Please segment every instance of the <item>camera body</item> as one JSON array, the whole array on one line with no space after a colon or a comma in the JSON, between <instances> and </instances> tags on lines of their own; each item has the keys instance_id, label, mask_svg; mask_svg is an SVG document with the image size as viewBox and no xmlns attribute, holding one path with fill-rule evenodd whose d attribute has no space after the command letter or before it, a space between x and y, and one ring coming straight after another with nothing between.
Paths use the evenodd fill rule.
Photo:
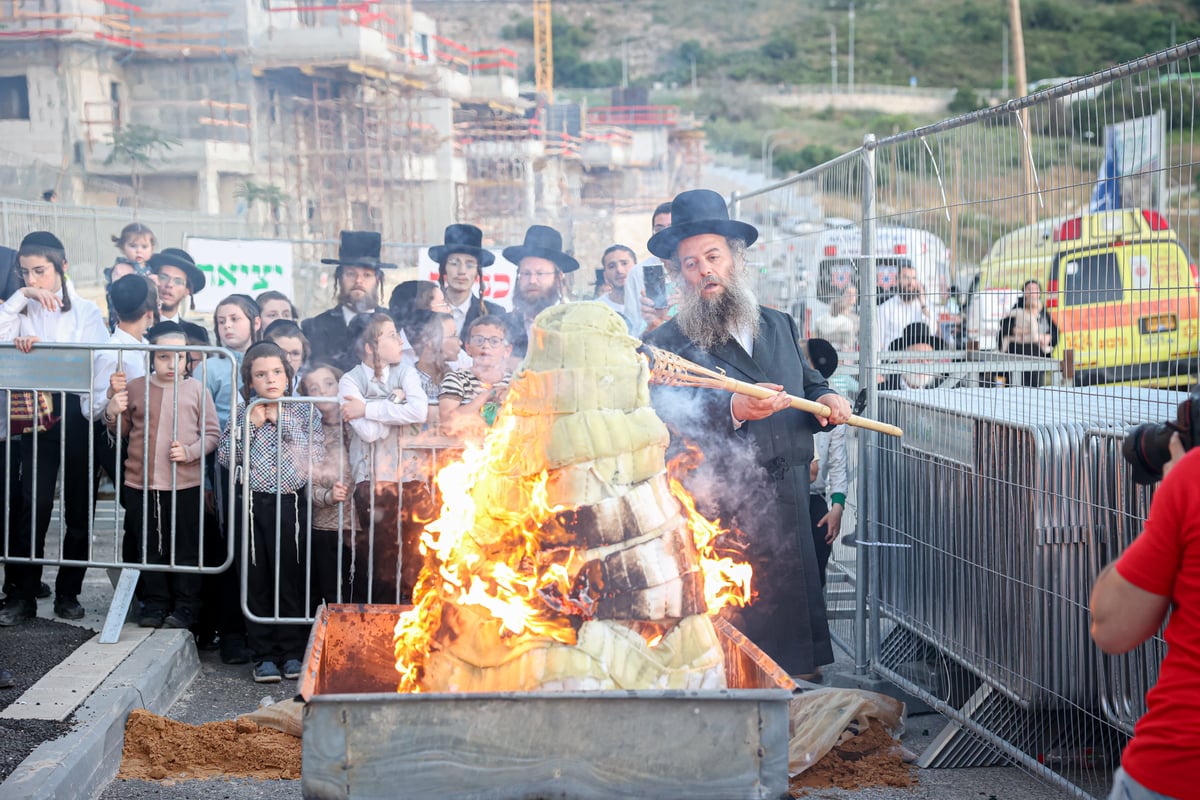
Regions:
<instances>
[{"instance_id":1,"label":"camera body","mask_svg":"<svg viewBox=\"0 0 1200 800\"><path fill-rule=\"evenodd\" d=\"M1191 449L1200 435L1200 391L1195 391L1177 406L1176 420L1159 423L1147 423L1128 429L1122 444L1122 453L1133 469L1133 479L1136 483L1147 485L1161 480L1163 476L1163 467L1170 459L1169 443L1172 435L1178 433L1185 451Z\"/></svg>"}]
</instances>

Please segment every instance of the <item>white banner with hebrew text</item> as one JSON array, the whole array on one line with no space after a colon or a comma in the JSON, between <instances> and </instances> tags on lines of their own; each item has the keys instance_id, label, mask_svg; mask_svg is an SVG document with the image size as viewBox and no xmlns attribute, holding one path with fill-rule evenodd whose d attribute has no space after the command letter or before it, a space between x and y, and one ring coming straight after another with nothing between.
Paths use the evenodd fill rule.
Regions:
<instances>
[{"instance_id":1,"label":"white banner with hebrew text","mask_svg":"<svg viewBox=\"0 0 1200 800\"><path fill-rule=\"evenodd\" d=\"M288 241L188 237L186 248L206 277L206 287L193 298L194 309L201 312L213 311L223 298L231 294L245 294L253 298L268 290L280 291L289 298L293 298L293 245Z\"/></svg>"}]
</instances>

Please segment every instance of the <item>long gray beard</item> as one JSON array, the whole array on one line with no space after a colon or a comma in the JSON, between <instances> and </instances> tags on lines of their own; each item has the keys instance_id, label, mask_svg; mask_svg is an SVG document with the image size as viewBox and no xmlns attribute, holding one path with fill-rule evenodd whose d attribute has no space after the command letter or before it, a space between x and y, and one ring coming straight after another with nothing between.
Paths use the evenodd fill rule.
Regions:
<instances>
[{"instance_id":1,"label":"long gray beard","mask_svg":"<svg viewBox=\"0 0 1200 800\"><path fill-rule=\"evenodd\" d=\"M735 276L726 285L723 293L713 300L706 300L699 290L689 288L685 290L677 317L681 329L685 335L704 351L709 352L715 347L726 343L732 336L733 331L748 327L752 339L756 337L759 325L759 317L757 300L753 292L741 282L740 276Z\"/></svg>"},{"instance_id":2,"label":"long gray beard","mask_svg":"<svg viewBox=\"0 0 1200 800\"><path fill-rule=\"evenodd\" d=\"M529 319L536 317L540 312L558 303L559 299L557 291L552 289L543 295L533 297L514 295L514 310L521 312Z\"/></svg>"}]
</instances>

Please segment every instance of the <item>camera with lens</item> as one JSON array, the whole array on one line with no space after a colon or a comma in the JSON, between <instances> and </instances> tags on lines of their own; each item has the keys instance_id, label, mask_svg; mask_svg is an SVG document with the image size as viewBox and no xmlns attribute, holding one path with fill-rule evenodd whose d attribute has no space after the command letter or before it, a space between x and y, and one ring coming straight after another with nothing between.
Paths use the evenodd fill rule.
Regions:
<instances>
[{"instance_id":1,"label":"camera with lens","mask_svg":"<svg viewBox=\"0 0 1200 800\"><path fill-rule=\"evenodd\" d=\"M1128 429L1122 444L1122 453L1133 469L1133 479L1136 483L1147 485L1161 480L1163 476L1163 467L1170 459L1169 443L1172 435L1178 433L1185 451L1192 448L1200 431L1200 392L1195 392L1177 406L1176 420L1159 423L1147 423Z\"/></svg>"}]
</instances>

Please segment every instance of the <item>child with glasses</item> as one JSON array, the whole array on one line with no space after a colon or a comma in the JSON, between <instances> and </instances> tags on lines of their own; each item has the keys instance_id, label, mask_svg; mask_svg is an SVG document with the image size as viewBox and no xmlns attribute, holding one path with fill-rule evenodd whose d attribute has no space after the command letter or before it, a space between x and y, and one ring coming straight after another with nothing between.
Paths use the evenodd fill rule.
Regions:
<instances>
[{"instance_id":1,"label":"child with glasses","mask_svg":"<svg viewBox=\"0 0 1200 800\"><path fill-rule=\"evenodd\" d=\"M505 400L512 375L508 365L512 350L507 328L502 319L493 315L476 318L466 329L466 349L472 360L472 367L452 372L443 379L438 400L440 420L444 433L468 440L481 441L489 428L493 425L499 410Z\"/></svg>"}]
</instances>

